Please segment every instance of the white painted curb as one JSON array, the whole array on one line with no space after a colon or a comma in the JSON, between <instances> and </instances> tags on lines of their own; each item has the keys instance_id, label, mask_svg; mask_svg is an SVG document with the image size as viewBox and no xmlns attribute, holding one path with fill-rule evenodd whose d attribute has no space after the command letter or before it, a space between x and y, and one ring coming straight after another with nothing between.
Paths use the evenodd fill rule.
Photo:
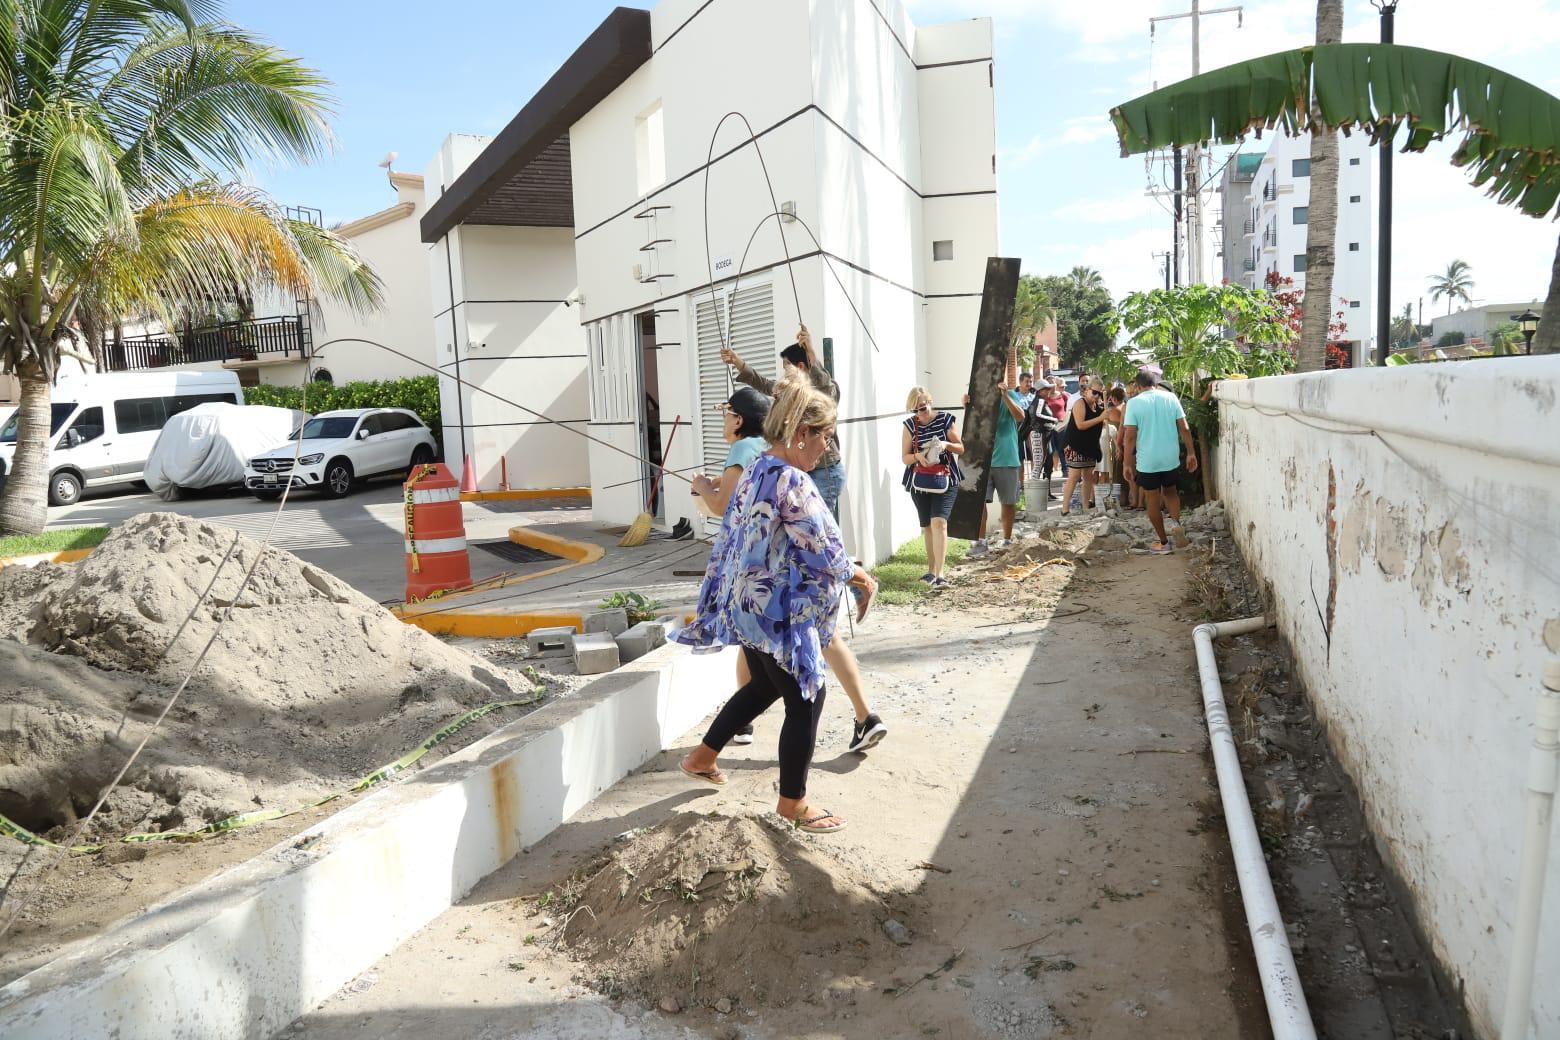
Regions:
<instances>
[{"instance_id":1,"label":"white painted curb","mask_svg":"<svg viewBox=\"0 0 1560 1040\"><path fill-rule=\"evenodd\" d=\"M618 780L681 738L733 690L733 651L700 655L672 643L588 685L572 698L544 707L428 770L365 799L282 844L157 906L0 989L0 1035L10 1040L212 1040L266 1038L315 1007L470 891L477 882L538 841Z\"/></svg>"}]
</instances>

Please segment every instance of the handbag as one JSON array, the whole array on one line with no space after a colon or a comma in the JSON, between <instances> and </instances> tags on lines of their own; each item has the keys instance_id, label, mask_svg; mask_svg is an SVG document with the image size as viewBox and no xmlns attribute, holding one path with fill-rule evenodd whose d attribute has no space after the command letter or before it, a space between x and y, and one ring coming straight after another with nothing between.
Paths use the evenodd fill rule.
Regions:
<instances>
[{"instance_id":1,"label":"handbag","mask_svg":"<svg viewBox=\"0 0 1560 1040\"><path fill-rule=\"evenodd\" d=\"M915 465L912 472L911 489L917 493L940 495L947 493L951 487L951 469L946 465L925 466Z\"/></svg>"}]
</instances>

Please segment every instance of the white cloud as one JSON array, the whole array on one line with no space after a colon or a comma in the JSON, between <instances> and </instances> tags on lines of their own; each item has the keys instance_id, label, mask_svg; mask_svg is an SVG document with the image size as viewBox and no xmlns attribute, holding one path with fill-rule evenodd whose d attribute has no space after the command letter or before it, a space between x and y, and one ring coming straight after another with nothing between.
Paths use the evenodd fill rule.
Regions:
<instances>
[{"instance_id":1,"label":"white cloud","mask_svg":"<svg viewBox=\"0 0 1560 1040\"><path fill-rule=\"evenodd\" d=\"M1088 143L1115 138L1115 128L1110 118L1103 114L1068 118L1064 121L1062 133L1057 139L1059 144Z\"/></svg>"},{"instance_id":2,"label":"white cloud","mask_svg":"<svg viewBox=\"0 0 1560 1040\"><path fill-rule=\"evenodd\" d=\"M1152 199L1138 192L1107 198L1073 200L1055 209L1050 216L1057 221L1072 222L1095 225L1100 224L1110 224L1151 219L1160 211Z\"/></svg>"}]
</instances>

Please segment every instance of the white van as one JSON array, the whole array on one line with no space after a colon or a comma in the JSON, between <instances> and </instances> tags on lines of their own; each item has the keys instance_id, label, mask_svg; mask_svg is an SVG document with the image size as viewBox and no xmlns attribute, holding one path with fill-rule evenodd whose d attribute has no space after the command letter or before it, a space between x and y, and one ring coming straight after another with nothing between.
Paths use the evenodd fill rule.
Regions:
<instances>
[{"instance_id":1,"label":"white van","mask_svg":"<svg viewBox=\"0 0 1560 1040\"><path fill-rule=\"evenodd\" d=\"M50 471L48 498L50 505L70 505L78 500L83 488L96 488L138 481L160 431L169 417L209 401L243 405L243 392L235 371L165 371L152 373L111 373L61 377L52 392ZM0 484L11 471L16 444L18 415L13 414L0 429Z\"/></svg>"}]
</instances>

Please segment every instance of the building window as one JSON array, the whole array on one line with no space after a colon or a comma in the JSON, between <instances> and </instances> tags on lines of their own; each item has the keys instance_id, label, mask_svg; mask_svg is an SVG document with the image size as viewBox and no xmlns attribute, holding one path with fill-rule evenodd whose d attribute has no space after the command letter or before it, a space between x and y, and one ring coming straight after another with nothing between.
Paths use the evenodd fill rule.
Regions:
<instances>
[{"instance_id":1,"label":"building window","mask_svg":"<svg viewBox=\"0 0 1560 1040\"><path fill-rule=\"evenodd\" d=\"M1293 268L1296 273L1305 273L1307 264L1307 257L1305 253L1293 255Z\"/></svg>"},{"instance_id":2,"label":"building window","mask_svg":"<svg viewBox=\"0 0 1560 1040\"><path fill-rule=\"evenodd\" d=\"M951 261L953 258L953 244L952 240L938 240L933 242L933 261Z\"/></svg>"},{"instance_id":3,"label":"building window","mask_svg":"<svg viewBox=\"0 0 1560 1040\"><path fill-rule=\"evenodd\" d=\"M1292 175L1295 177L1308 177L1310 173L1311 160L1309 158L1297 159L1292 160Z\"/></svg>"},{"instance_id":4,"label":"building window","mask_svg":"<svg viewBox=\"0 0 1560 1040\"><path fill-rule=\"evenodd\" d=\"M1356 166L1360 165L1360 161L1359 157L1349 158L1349 166Z\"/></svg>"},{"instance_id":5,"label":"building window","mask_svg":"<svg viewBox=\"0 0 1560 1040\"><path fill-rule=\"evenodd\" d=\"M1361 301L1357 300L1354 300L1349 302L1349 307L1353 309L1357 309L1361 307Z\"/></svg>"},{"instance_id":6,"label":"building window","mask_svg":"<svg viewBox=\"0 0 1560 1040\"><path fill-rule=\"evenodd\" d=\"M327 369L322 368L317 370L312 374L313 381L328 384L333 384L333 374Z\"/></svg>"},{"instance_id":7,"label":"building window","mask_svg":"<svg viewBox=\"0 0 1560 1040\"><path fill-rule=\"evenodd\" d=\"M639 194L643 195L666 182L666 170L663 119L661 101L657 102L637 118L635 128L637 181Z\"/></svg>"},{"instance_id":8,"label":"building window","mask_svg":"<svg viewBox=\"0 0 1560 1040\"><path fill-rule=\"evenodd\" d=\"M1303 225L1308 223L1308 207L1304 206L1298 206L1293 209L1293 223L1297 225Z\"/></svg>"},{"instance_id":9,"label":"building window","mask_svg":"<svg viewBox=\"0 0 1560 1040\"><path fill-rule=\"evenodd\" d=\"M1348 247L1348 251L1353 252L1359 252L1359 242L1351 242Z\"/></svg>"},{"instance_id":10,"label":"building window","mask_svg":"<svg viewBox=\"0 0 1560 1040\"><path fill-rule=\"evenodd\" d=\"M1350 203L1361 203L1361 195L1352 195L1348 198Z\"/></svg>"}]
</instances>

